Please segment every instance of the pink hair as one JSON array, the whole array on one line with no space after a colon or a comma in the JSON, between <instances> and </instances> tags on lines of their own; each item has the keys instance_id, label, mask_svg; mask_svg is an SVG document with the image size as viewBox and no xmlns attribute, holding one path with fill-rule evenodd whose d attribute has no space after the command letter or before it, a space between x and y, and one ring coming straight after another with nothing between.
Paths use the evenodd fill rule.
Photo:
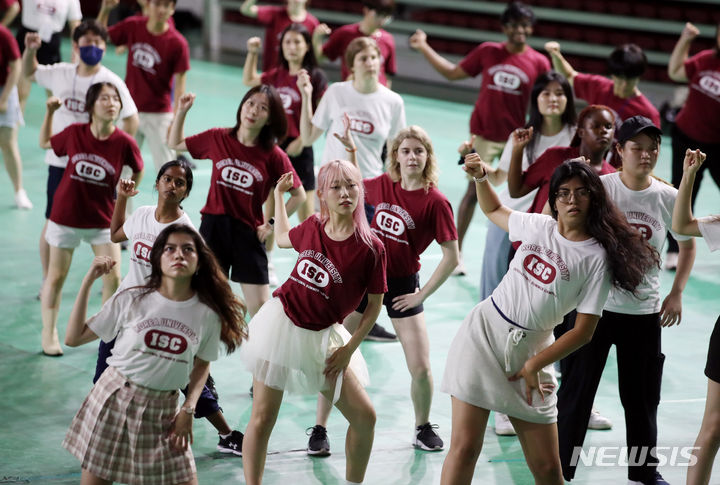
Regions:
<instances>
[{"instance_id":1,"label":"pink hair","mask_svg":"<svg viewBox=\"0 0 720 485\"><path fill-rule=\"evenodd\" d=\"M344 180L351 181L357 185L359 193L357 205L352 214L355 228L355 234L375 252L375 247L373 243L374 237L366 218L364 205L365 197L364 187L361 174L358 168L348 161L342 160L332 160L323 165L319 170L317 188L320 204L320 219L324 224L329 218L329 210L327 204L324 199L324 195L329 191L332 184L339 180Z\"/></svg>"}]
</instances>

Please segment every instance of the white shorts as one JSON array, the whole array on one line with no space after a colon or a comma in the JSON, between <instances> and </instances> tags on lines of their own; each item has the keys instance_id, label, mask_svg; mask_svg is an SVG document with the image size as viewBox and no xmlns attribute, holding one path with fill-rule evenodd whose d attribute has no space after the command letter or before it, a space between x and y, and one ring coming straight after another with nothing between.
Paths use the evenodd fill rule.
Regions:
<instances>
[{"instance_id":1,"label":"white shorts","mask_svg":"<svg viewBox=\"0 0 720 485\"><path fill-rule=\"evenodd\" d=\"M49 220L47 227L45 238L48 244L54 247L72 249L78 247L83 240L89 244L96 245L108 244L112 242L110 238L110 228L75 228L58 224Z\"/></svg>"},{"instance_id":2,"label":"white shorts","mask_svg":"<svg viewBox=\"0 0 720 485\"><path fill-rule=\"evenodd\" d=\"M17 87L14 87L8 98L8 106L6 112L2 113L0 111L0 126L14 128L20 125L24 125L24 120L20 106Z\"/></svg>"}]
</instances>

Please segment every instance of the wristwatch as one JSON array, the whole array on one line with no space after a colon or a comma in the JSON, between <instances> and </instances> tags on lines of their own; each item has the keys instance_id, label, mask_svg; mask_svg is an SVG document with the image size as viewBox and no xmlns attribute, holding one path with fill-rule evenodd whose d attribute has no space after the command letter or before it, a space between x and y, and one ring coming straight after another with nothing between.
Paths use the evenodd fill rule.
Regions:
<instances>
[{"instance_id":1,"label":"wristwatch","mask_svg":"<svg viewBox=\"0 0 720 485\"><path fill-rule=\"evenodd\" d=\"M190 415L194 415L195 411L195 407L188 406L186 407L181 407L181 410L185 412Z\"/></svg>"}]
</instances>

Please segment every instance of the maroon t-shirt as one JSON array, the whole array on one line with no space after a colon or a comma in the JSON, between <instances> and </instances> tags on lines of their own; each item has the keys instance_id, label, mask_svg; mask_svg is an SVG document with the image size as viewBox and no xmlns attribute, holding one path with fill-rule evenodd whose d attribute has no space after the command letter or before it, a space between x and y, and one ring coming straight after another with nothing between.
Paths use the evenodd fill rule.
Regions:
<instances>
[{"instance_id":1,"label":"maroon t-shirt","mask_svg":"<svg viewBox=\"0 0 720 485\"><path fill-rule=\"evenodd\" d=\"M279 65L280 36L286 27L293 23L287 13L286 7L282 6L259 6L257 19L261 25L266 26L262 61L262 70L267 71ZM319 20L308 12L307 13L304 21L298 23L304 25L311 34L319 24Z\"/></svg>"},{"instance_id":2,"label":"maroon t-shirt","mask_svg":"<svg viewBox=\"0 0 720 485\"><path fill-rule=\"evenodd\" d=\"M6 10L12 6L13 4L18 3L18 0L0 0L0 10Z\"/></svg>"},{"instance_id":3,"label":"maroon t-shirt","mask_svg":"<svg viewBox=\"0 0 720 485\"><path fill-rule=\"evenodd\" d=\"M289 235L293 248L300 254L288 280L272 294L282 302L286 314L297 327L318 331L340 322L359 305L365 293L382 294L387 291L386 280L386 261L385 250L382 244L377 238L373 238L374 251L355 234L342 241L335 241L325 233L324 225L316 214L289 231Z\"/></svg>"},{"instance_id":4,"label":"maroon t-shirt","mask_svg":"<svg viewBox=\"0 0 720 485\"><path fill-rule=\"evenodd\" d=\"M347 80L351 73L349 66L346 65L345 58L345 50L352 40L359 37L366 37L365 33L361 32L359 24L348 24L340 27L333 31L326 42L322 47L323 53L329 59L333 61L339 57L341 58L341 74L342 80ZM387 87L387 79L386 75L393 75L397 72L395 48L395 44L393 36L383 29L379 29L369 36L377 42L381 56L379 82Z\"/></svg>"},{"instance_id":5,"label":"maroon t-shirt","mask_svg":"<svg viewBox=\"0 0 720 485\"><path fill-rule=\"evenodd\" d=\"M616 119L620 123L626 119L636 115L640 115L648 118L659 128L661 127L660 116L658 111L646 97L642 94L623 99L617 96L613 93L613 81L603 76L597 75L578 73L573 82L573 87L576 97L584 100L591 104L604 105L610 107L614 112Z\"/></svg>"},{"instance_id":6,"label":"maroon t-shirt","mask_svg":"<svg viewBox=\"0 0 720 485\"><path fill-rule=\"evenodd\" d=\"M213 161L210 186L206 204L201 210L201 214L228 215L254 228L263 223L262 206L271 190L281 175L288 172L293 172L293 188L299 187L301 182L285 152L276 146L267 151L258 146L249 147L244 145L226 128L214 128L184 139L189 153L196 159L209 159Z\"/></svg>"},{"instance_id":7,"label":"maroon t-shirt","mask_svg":"<svg viewBox=\"0 0 720 485\"><path fill-rule=\"evenodd\" d=\"M550 147L528 168L524 175L524 184L532 189L538 188L538 191L529 210L526 212L533 213L541 213L549 197L550 180L555 169L565 161L580 156L580 151L579 147ZM602 175L617 171L607 161L603 161L602 169L597 174Z\"/></svg>"},{"instance_id":8,"label":"maroon t-shirt","mask_svg":"<svg viewBox=\"0 0 720 485\"><path fill-rule=\"evenodd\" d=\"M287 139L294 139L300 136L299 128L302 102L301 94L297 86L297 76L290 74L288 70L281 66L262 73L261 78L261 83L271 85L276 88L282 100L288 123ZM322 85L313 85L313 105L316 105L315 100L319 100L322 96L327 88L326 80Z\"/></svg>"},{"instance_id":9,"label":"maroon t-shirt","mask_svg":"<svg viewBox=\"0 0 720 485\"><path fill-rule=\"evenodd\" d=\"M688 97L683 107L677 116L676 121L678 128L689 137L697 141L710 144L716 144L720 143L718 136L718 127L720 127L720 59L713 50L705 50L688 59L684 64L685 69L689 83L689 92ZM714 159L711 163L718 163Z\"/></svg>"},{"instance_id":10,"label":"maroon t-shirt","mask_svg":"<svg viewBox=\"0 0 720 485\"><path fill-rule=\"evenodd\" d=\"M537 76L550 69L550 62L546 57L528 46L525 51L519 54L513 54L508 51L504 43L484 42L474 49L458 64L472 78L482 73L481 88L470 121L470 132L492 141L504 143L514 129L524 126L532 87Z\"/></svg>"},{"instance_id":11,"label":"maroon t-shirt","mask_svg":"<svg viewBox=\"0 0 720 485\"><path fill-rule=\"evenodd\" d=\"M67 155L69 160L54 196L50 220L58 224L76 228L109 228L114 207L115 189L120 177L122 166L127 164L135 174L142 170L144 165L138 146L132 137L117 127L107 140L99 140L92 134L89 123L73 124L51 137L50 142L53 150L58 157Z\"/></svg>"},{"instance_id":12,"label":"maroon t-shirt","mask_svg":"<svg viewBox=\"0 0 720 485\"><path fill-rule=\"evenodd\" d=\"M393 182L387 173L364 181L366 202L375 206L375 213L371 226L372 231L384 244L387 254L387 276L393 278L411 276L420 270L420 256L434 239L439 243L458 239L451 205L445 196L433 186L427 192L423 189L409 191L402 188L400 182Z\"/></svg>"},{"instance_id":13,"label":"maroon t-shirt","mask_svg":"<svg viewBox=\"0 0 720 485\"><path fill-rule=\"evenodd\" d=\"M20 52L16 40L10 31L4 26L0 25L0 90L5 85L8 75L10 62L14 61L20 58Z\"/></svg>"},{"instance_id":14,"label":"maroon t-shirt","mask_svg":"<svg viewBox=\"0 0 720 485\"><path fill-rule=\"evenodd\" d=\"M145 113L172 112L172 101L173 75L188 71L190 68L188 44L184 37L171 25L167 31L158 35L150 33L146 26L148 19L144 17L132 16L107 29L113 44L128 46L125 82L139 111Z\"/></svg>"}]
</instances>

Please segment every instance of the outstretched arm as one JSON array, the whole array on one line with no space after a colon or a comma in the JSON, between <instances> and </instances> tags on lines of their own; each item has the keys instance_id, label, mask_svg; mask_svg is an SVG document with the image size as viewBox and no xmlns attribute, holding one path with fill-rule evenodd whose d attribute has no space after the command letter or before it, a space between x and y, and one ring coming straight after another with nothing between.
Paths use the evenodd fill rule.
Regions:
<instances>
[{"instance_id":1,"label":"outstretched arm","mask_svg":"<svg viewBox=\"0 0 720 485\"><path fill-rule=\"evenodd\" d=\"M28 32L25 37L25 50L22 57L22 76L31 80L34 80L34 76L38 65L36 54L41 45L41 39L38 33L32 32Z\"/></svg>"},{"instance_id":2,"label":"outstretched arm","mask_svg":"<svg viewBox=\"0 0 720 485\"><path fill-rule=\"evenodd\" d=\"M458 65L454 64L443 57L434 50L427 42L427 35L423 31L418 29L409 39L410 47L421 52L425 58L432 66L435 70L449 80L458 80L466 78L470 76Z\"/></svg>"},{"instance_id":3,"label":"outstretched arm","mask_svg":"<svg viewBox=\"0 0 720 485\"><path fill-rule=\"evenodd\" d=\"M699 30L692 23L687 22L671 54L668 66L668 75L671 80L678 82L687 82L688 80L684 65L685 62L688 58L691 43L699 34Z\"/></svg>"},{"instance_id":4,"label":"outstretched arm","mask_svg":"<svg viewBox=\"0 0 720 485\"><path fill-rule=\"evenodd\" d=\"M289 237L290 226L289 219L284 200L284 193L290 190L293 185L293 176L291 171L282 175L278 180L274 191L275 203L275 219L274 224L275 240L278 246L282 248L291 248L292 244Z\"/></svg>"},{"instance_id":5,"label":"outstretched arm","mask_svg":"<svg viewBox=\"0 0 720 485\"><path fill-rule=\"evenodd\" d=\"M512 135L512 146L510 166L507 174L508 186L508 191L511 197L518 198L523 196L531 192L532 188L528 186L524 183L524 175L522 171L522 159L525 148L532 138L533 127L527 129L521 128L516 129Z\"/></svg>"},{"instance_id":6,"label":"outstretched arm","mask_svg":"<svg viewBox=\"0 0 720 485\"><path fill-rule=\"evenodd\" d=\"M0 23L6 27L8 27L13 21L20 11L20 7L19 2L15 0L6 10L3 15Z\"/></svg>"},{"instance_id":7,"label":"outstretched arm","mask_svg":"<svg viewBox=\"0 0 720 485\"><path fill-rule=\"evenodd\" d=\"M176 114L170 127L168 141L168 145L171 149L184 151L188 148L185 143L184 130L184 124L187 113L191 108L195 99L195 93L184 93L179 99L176 108Z\"/></svg>"},{"instance_id":8,"label":"outstretched arm","mask_svg":"<svg viewBox=\"0 0 720 485\"><path fill-rule=\"evenodd\" d=\"M94 281L104 275L109 273L116 264L109 256L97 256L93 261L89 270L82 282L72 309L66 331L65 342L66 346L75 347L90 342L99 337L87 326L86 312L91 288Z\"/></svg>"},{"instance_id":9,"label":"outstretched arm","mask_svg":"<svg viewBox=\"0 0 720 485\"><path fill-rule=\"evenodd\" d=\"M246 86L253 87L261 84L261 75L257 72L258 58L262 43L260 37L251 37L247 42L247 54L243 69L243 84Z\"/></svg>"},{"instance_id":10,"label":"outstretched arm","mask_svg":"<svg viewBox=\"0 0 720 485\"><path fill-rule=\"evenodd\" d=\"M553 69L560 73L566 77L571 86L573 86L573 82L578 73L574 69L571 64L567 61L561 53L560 44L555 41L550 41L545 44L545 49L549 54L552 61Z\"/></svg>"},{"instance_id":11,"label":"outstretched arm","mask_svg":"<svg viewBox=\"0 0 720 485\"><path fill-rule=\"evenodd\" d=\"M501 204L499 198L487 179L487 165L477 153L470 153L465 158L465 164L463 169L475 179L476 190L476 194L480 207L488 218L495 224L507 232L508 230L508 221L512 210Z\"/></svg>"},{"instance_id":12,"label":"outstretched arm","mask_svg":"<svg viewBox=\"0 0 720 485\"><path fill-rule=\"evenodd\" d=\"M240 12L247 17L256 18L258 17L258 7L256 4L256 0L245 0L240 7Z\"/></svg>"},{"instance_id":13,"label":"outstretched arm","mask_svg":"<svg viewBox=\"0 0 720 485\"><path fill-rule=\"evenodd\" d=\"M123 242L128 240L127 236L124 232L123 226L126 220L127 199L140 193L135 188L136 186L135 181L130 179L121 179L118 184L117 189L117 196L112 216L110 229L111 233L111 241L115 243Z\"/></svg>"},{"instance_id":14,"label":"outstretched arm","mask_svg":"<svg viewBox=\"0 0 720 485\"><path fill-rule=\"evenodd\" d=\"M101 26L107 27L110 12L119 4L119 0L102 0L101 8L100 9L96 20Z\"/></svg>"},{"instance_id":15,"label":"outstretched arm","mask_svg":"<svg viewBox=\"0 0 720 485\"><path fill-rule=\"evenodd\" d=\"M50 140L52 136L52 123L55 111L61 107L61 100L54 96L52 96L46 100L46 113L42 123L39 138L39 146L44 149L51 149L51 144Z\"/></svg>"},{"instance_id":16,"label":"outstretched arm","mask_svg":"<svg viewBox=\"0 0 720 485\"><path fill-rule=\"evenodd\" d=\"M303 146L311 146L320 136L324 131L312 124L313 113L312 102L312 95L313 89L309 74L304 69L299 72L298 76L297 85L302 96L300 127L300 135L302 140Z\"/></svg>"},{"instance_id":17,"label":"outstretched arm","mask_svg":"<svg viewBox=\"0 0 720 485\"><path fill-rule=\"evenodd\" d=\"M679 234L701 237L702 235L699 230L697 219L693 216L691 203L692 191L696 175L706 157L704 153L699 150L695 150L687 149L683 165L683 176L680 183L674 206L672 221L672 229Z\"/></svg>"}]
</instances>

